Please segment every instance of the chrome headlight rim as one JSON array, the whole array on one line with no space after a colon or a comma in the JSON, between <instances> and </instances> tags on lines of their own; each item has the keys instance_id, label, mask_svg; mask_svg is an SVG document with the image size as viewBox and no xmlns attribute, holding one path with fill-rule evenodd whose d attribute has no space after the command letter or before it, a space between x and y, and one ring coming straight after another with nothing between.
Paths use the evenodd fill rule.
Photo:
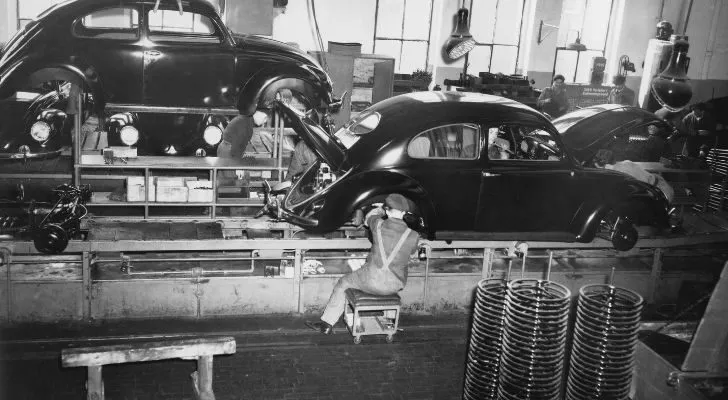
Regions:
<instances>
[{"instance_id":1,"label":"chrome headlight rim","mask_svg":"<svg viewBox=\"0 0 728 400\"><path fill-rule=\"evenodd\" d=\"M203 139L206 144L210 146L217 146L222 140L223 134L223 130L220 126L216 125L207 125L203 132Z\"/></svg>"},{"instance_id":2,"label":"chrome headlight rim","mask_svg":"<svg viewBox=\"0 0 728 400\"><path fill-rule=\"evenodd\" d=\"M38 120L31 126L30 131L30 135L35 141L39 143L43 143L47 141L50 137L53 129L50 123L44 120Z\"/></svg>"},{"instance_id":3,"label":"chrome headlight rim","mask_svg":"<svg viewBox=\"0 0 728 400\"><path fill-rule=\"evenodd\" d=\"M119 138L123 144L128 146L132 146L138 143L139 137L139 132L137 128L131 125L127 125L122 127L119 131Z\"/></svg>"}]
</instances>

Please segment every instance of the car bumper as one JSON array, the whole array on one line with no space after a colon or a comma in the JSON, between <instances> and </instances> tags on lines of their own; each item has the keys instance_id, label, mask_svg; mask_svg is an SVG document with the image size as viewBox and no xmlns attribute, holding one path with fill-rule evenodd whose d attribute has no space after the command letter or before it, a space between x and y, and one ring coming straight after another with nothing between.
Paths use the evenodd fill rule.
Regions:
<instances>
[{"instance_id":1,"label":"car bumper","mask_svg":"<svg viewBox=\"0 0 728 400\"><path fill-rule=\"evenodd\" d=\"M46 159L58 157L61 154L62 150L57 150L36 152L30 151L32 152L23 153L17 152L13 153L7 152L0 152L0 160L18 160L41 159Z\"/></svg>"}]
</instances>

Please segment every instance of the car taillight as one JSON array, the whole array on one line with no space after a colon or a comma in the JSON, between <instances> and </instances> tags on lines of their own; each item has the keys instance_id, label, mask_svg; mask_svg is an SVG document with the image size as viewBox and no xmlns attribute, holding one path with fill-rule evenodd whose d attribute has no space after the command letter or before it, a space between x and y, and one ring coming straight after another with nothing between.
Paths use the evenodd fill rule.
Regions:
<instances>
[{"instance_id":1,"label":"car taillight","mask_svg":"<svg viewBox=\"0 0 728 400\"><path fill-rule=\"evenodd\" d=\"M39 142L45 142L50 136L52 127L47 122L43 121L37 121L31 126L30 133L31 137L35 140Z\"/></svg>"},{"instance_id":2,"label":"car taillight","mask_svg":"<svg viewBox=\"0 0 728 400\"><path fill-rule=\"evenodd\" d=\"M203 134L203 138L206 143L211 146L217 145L222 139L223 131L219 126L213 125L208 125L205 129Z\"/></svg>"},{"instance_id":3,"label":"car taillight","mask_svg":"<svg viewBox=\"0 0 728 400\"><path fill-rule=\"evenodd\" d=\"M129 125L122 127L119 133L120 139L126 146L131 146L137 143L139 138L139 132L134 126Z\"/></svg>"}]
</instances>

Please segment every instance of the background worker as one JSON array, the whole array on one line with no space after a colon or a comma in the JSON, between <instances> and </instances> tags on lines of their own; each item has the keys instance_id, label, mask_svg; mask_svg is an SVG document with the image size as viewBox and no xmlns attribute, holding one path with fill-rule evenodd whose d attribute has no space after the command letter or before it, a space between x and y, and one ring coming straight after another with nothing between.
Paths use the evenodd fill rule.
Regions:
<instances>
[{"instance_id":1,"label":"background worker","mask_svg":"<svg viewBox=\"0 0 728 400\"><path fill-rule=\"evenodd\" d=\"M565 114L568 110L569 104L565 88L565 79L563 75L558 74L553 77L552 86L544 88L537 101L537 106L539 110L549 115L553 119Z\"/></svg>"},{"instance_id":2,"label":"background worker","mask_svg":"<svg viewBox=\"0 0 728 400\"><path fill-rule=\"evenodd\" d=\"M615 75L613 81L614 87L610 91L607 99L607 103L612 104L619 104L631 106L634 105L635 99L635 92L631 89L625 86L626 77L623 75Z\"/></svg>"},{"instance_id":3,"label":"background worker","mask_svg":"<svg viewBox=\"0 0 728 400\"><path fill-rule=\"evenodd\" d=\"M365 216L365 224L372 232L372 247L364 265L359 269L340 278L335 286L322 315L320 321L307 321L305 325L324 334L333 334L333 327L338 321L345 310L345 290L351 288L358 289L374 295L388 295L395 294L405 287L408 275L407 268L410 256L417 248L419 236L418 232L410 228L406 222L407 214L413 212L415 206L410 200L399 194L389 194L384 201L385 208L375 208Z\"/></svg>"},{"instance_id":4,"label":"background worker","mask_svg":"<svg viewBox=\"0 0 728 400\"><path fill-rule=\"evenodd\" d=\"M706 105L703 103L697 103L692 108L692 112L685 116L682 120L682 124L684 128L681 136L685 136L685 140L682 152L682 156L694 157L698 157L701 146L713 147L715 139L714 134L716 124L714 119L706 111Z\"/></svg>"}]
</instances>

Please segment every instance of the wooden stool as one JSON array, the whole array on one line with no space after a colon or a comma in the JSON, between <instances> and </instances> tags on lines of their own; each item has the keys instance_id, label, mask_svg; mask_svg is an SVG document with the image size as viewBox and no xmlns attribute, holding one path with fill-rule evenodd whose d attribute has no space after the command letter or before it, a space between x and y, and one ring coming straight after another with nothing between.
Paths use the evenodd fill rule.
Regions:
<instances>
[{"instance_id":1,"label":"wooden stool","mask_svg":"<svg viewBox=\"0 0 728 400\"><path fill-rule=\"evenodd\" d=\"M401 300L398 294L380 296L366 293L356 289L348 289L345 291L346 299L346 304L344 318L347 327L353 336L355 345L361 343L361 336L372 335L379 335L384 334L388 343L392 343L394 334L397 333L399 318L401 307Z\"/></svg>"},{"instance_id":2,"label":"wooden stool","mask_svg":"<svg viewBox=\"0 0 728 400\"><path fill-rule=\"evenodd\" d=\"M192 377L195 395L198 400L215 400L212 388L213 366L213 356L219 354L233 354L236 350L236 343L234 337L213 337L209 338L191 339L131 343L116 345L93 346L67 349L62 350L62 367L87 367L88 371L87 384L87 400L104 400L104 391L102 377L102 365L150 361L176 358L197 360L198 370L193 373Z\"/></svg>"}]
</instances>

